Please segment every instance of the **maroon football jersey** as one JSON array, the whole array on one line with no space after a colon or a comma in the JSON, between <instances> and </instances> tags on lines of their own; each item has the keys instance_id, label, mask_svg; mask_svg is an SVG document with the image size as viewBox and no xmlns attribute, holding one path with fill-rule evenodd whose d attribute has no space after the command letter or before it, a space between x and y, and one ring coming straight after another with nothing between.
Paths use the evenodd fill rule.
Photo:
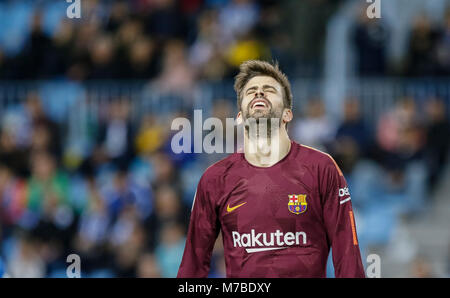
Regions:
<instances>
[{"instance_id":1,"label":"maroon football jersey","mask_svg":"<svg viewBox=\"0 0 450 298\"><path fill-rule=\"evenodd\" d=\"M211 255L218 233L222 230L227 277L326 277L326 264L331 246L336 277L365 277L361 258L350 196L345 178L336 163L329 155L309 147L292 142L290 151L282 160L270 167L256 167L247 162L243 153L235 153L209 167L200 180L194 200L184 254L177 277L208 277Z\"/></svg>"}]
</instances>

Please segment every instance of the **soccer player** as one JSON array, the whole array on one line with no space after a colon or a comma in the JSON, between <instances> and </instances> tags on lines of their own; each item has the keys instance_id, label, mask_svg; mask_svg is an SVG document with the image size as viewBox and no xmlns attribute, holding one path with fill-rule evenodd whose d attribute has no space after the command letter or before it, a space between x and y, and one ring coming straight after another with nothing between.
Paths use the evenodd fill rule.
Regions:
<instances>
[{"instance_id":1,"label":"soccer player","mask_svg":"<svg viewBox=\"0 0 450 298\"><path fill-rule=\"evenodd\" d=\"M336 277L365 277L361 259L350 195L345 178L338 166L330 155L290 140L286 127L293 117L292 106L292 95L289 81L276 64L254 60L243 63L235 80L235 88L239 110L237 121L247 124L244 133L244 153L235 153L209 167L200 179L193 204L184 254L177 277L208 277L211 255L218 232L222 232L227 277L326 277L326 263L331 248ZM257 138L252 137L251 122L259 124L267 122L266 134L256 132ZM261 119L276 119L275 124Z\"/></svg>"}]
</instances>

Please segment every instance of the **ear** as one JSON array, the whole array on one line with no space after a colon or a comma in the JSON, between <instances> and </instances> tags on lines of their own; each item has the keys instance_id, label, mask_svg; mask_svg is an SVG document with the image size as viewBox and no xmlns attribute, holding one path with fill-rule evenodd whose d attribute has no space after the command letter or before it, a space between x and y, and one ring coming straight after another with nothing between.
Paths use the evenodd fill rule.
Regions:
<instances>
[{"instance_id":1,"label":"ear","mask_svg":"<svg viewBox=\"0 0 450 298\"><path fill-rule=\"evenodd\" d=\"M291 109L285 109L283 113L282 119L283 123L287 123L291 122L293 118L293 114Z\"/></svg>"},{"instance_id":2,"label":"ear","mask_svg":"<svg viewBox=\"0 0 450 298\"><path fill-rule=\"evenodd\" d=\"M242 115L241 111L239 111L236 117L236 121L237 125L241 125L243 122Z\"/></svg>"}]
</instances>

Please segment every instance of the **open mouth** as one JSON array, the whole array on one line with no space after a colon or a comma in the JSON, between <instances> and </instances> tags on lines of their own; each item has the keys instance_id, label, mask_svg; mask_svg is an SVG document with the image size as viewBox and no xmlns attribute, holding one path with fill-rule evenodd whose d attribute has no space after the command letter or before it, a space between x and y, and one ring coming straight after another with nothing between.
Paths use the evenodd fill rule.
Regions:
<instances>
[{"instance_id":1,"label":"open mouth","mask_svg":"<svg viewBox=\"0 0 450 298\"><path fill-rule=\"evenodd\" d=\"M256 99L252 101L250 105L251 109L261 109L268 108L269 106L269 102L267 100L263 99Z\"/></svg>"}]
</instances>

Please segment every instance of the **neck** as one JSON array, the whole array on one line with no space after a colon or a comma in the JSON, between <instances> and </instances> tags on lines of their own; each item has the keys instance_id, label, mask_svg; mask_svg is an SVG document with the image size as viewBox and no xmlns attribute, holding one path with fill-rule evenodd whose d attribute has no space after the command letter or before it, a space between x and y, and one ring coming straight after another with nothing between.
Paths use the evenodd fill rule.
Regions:
<instances>
[{"instance_id":1,"label":"neck","mask_svg":"<svg viewBox=\"0 0 450 298\"><path fill-rule=\"evenodd\" d=\"M246 129L244 137L244 155L247 161L254 166L263 167L269 167L275 164L285 157L289 153L291 146L291 142L285 128L283 127L274 131L268 136L264 137L260 136L254 137L249 136L249 133Z\"/></svg>"}]
</instances>

